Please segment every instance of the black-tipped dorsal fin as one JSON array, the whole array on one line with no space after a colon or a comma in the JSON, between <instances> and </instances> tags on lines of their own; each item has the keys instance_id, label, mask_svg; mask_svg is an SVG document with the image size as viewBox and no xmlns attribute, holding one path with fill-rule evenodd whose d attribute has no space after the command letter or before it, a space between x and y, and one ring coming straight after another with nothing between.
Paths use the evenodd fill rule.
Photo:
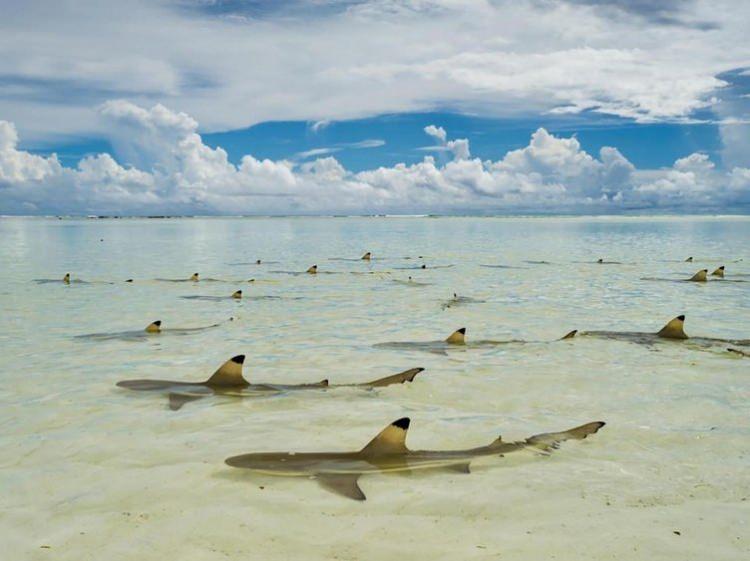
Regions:
<instances>
[{"instance_id":1,"label":"black-tipped dorsal fin","mask_svg":"<svg viewBox=\"0 0 750 561\"><path fill-rule=\"evenodd\" d=\"M451 344L459 344L457 345L465 344L465 340L466 328L460 328L454 332L447 338L445 340L446 343Z\"/></svg>"},{"instance_id":2,"label":"black-tipped dorsal fin","mask_svg":"<svg viewBox=\"0 0 750 561\"><path fill-rule=\"evenodd\" d=\"M559 339L562 340L571 339L575 337L578 332L578 330L572 330Z\"/></svg>"},{"instance_id":3,"label":"black-tipped dorsal fin","mask_svg":"<svg viewBox=\"0 0 750 561\"><path fill-rule=\"evenodd\" d=\"M161 330L161 320L156 320L148 325L145 329L146 333L159 333Z\"/></svg>"},{"instance_id":4,"label":"black-tipped dorsal fin","mask_svg":"<svg viewBox=\"0 0 750 561\"><path fill-rule=\"evenodd\" d=\"M693 262L693 257L691 256L687 258L686 257L685 262Z\"/></svg>"},{"instance_id":5,"label":"black-tipped dorsal fin","mask_svg":"<svg viewBox=\"0 0 750 561\"><path fill-rule=\"evenodd\" d=\"M199 272L198 274L197 272L192 275L191 274L190 280L193 281L198 281L199 279Z\"/></svg>"},{"instance_id":6,"label":"black-tipped dorsal fin","mask_svg":"<svg viewBox=\"0 0 750 561\"><path fill-rule=\"evenodd\" d=\"M63 278L63 282L66 283L70 283L70 273L66 273Z\"/></svg>"},{"instance_id":7,"label":"black-tipped dorsal fin","mask_svg":"<svg viewBox=\"0 0 750 561\"><path fill-rule=\"evenodd\" d=\"M236 290L231 296L232 298L237 299L241 299L242 297L242 290Z\"/></svg>"},{"instance_id":8,"label":"black-tipped dorsal fin","mask_svg":"<svg viewBox=\"0 0 750 561\"><path fill-rule=\"evenodd\" d=\"M371 252L367 251L361 258L363 260L371 260Z\"/></svg>"},{"instance_id":9,"label":"black-tipped dorsal fin","mask_svg":"<svg viewBox=\"0 0 750 561\"><path fill-rule=\"evenodd\" d=\"M711 273L711 276L715 276L723 278L724 276L725 270L725 266L722 265L716 269Z\"/></svg>"},{"instance_id":10,"label":"black-tipped dorsal fin","mask_svg":"<svg viewBox=\"0 0 750 561\"><path fill-rule=\"evenodd\" d=\"M707 277L708 271L707 269L704 269L700 270L692 276L689 280L695 282L703 282L707 281Z\"/></svg>"},{"instance_id":11,"label":"black-tipped dorsal fin","mask_svg":"<svg viewBox=\"0 0 750 561\"><path fill-rule=\"evenodd\" d=\"M243 364L245 359L245 355L238 355L226 361L205 383L209 386L228 387L245 387L250 384L244 378L242 372Z\"/></svg>"},{"instance_id":12,"label":"black-tipped dorsal fin","mask_svg":"<svg viewBox=\"0 0 750 561\"><path fill-rule=\"evenodd\" d=\"M393 422L386 427L361 450L362 454L380 455L384 455L404 453L408 452L405 441L410 422L410 418L404 417Z\"/></svg>"},{"instance_id":13,"label":"black-tipped dorsal fin","mask_svg":"<svg viewBox=\"0 0 750 561\"><path fill-rule=\"evenodd\" d=\"M660 337L674 339L688 339L688 337L684 331L684 325L685 317L684 315L680 315L667 323L657 334Z\"/></svg>"},{"instance_id":14,"label":"black-tipped dorsal fin","mask_svg":"<svg viewBox=\"0 0 750 561\"><path fill-rule=\"evenodd\" d=\"M309 274L316 274L317 272L317 265L312 265L312 266L308 268L306 272Z\"/></svg>"}]
</instances>

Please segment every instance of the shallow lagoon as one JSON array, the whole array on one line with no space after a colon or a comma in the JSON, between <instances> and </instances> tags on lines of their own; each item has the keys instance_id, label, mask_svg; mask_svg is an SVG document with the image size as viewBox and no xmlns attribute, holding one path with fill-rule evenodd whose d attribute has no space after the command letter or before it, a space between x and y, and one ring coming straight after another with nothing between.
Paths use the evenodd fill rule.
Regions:
<instances>
[{"instance_id":1,"label":"shallow lagoon","mask_svg":"<svg viewBox=\"0 0 750 561\"><path fill-rule=\"evenodd\" d=\"M458 327L468 327L467 338L552 341L573 328L654 331L677 314L687 313L687 334L732 338L750 338L750 283L673 283L639 280L643 277L689 278L697 269L727 265L727 278L750 279L750 218L302 218L122 220L0 219L0 485L0 536L7 559L388 559L404 555L412 559L740 559L750 553L750 376L750 361L721 351L700 351L675 343L646 346L599 339L450 351L447 355L374 348L374 342L440 340ZM471 475L452 473L365 476L359 481L369 500L360 504L329 493L309 481L256 475L224 466L224 458L247 451L359 449L388 422L405 415L412 417L409 446L434 449L485 445L501 433L508 440L601 419L609 424L585 442L569 442L549 458L523 454L479 462ZM255 382L298 383L329 378L332 384L365 381L417 366L427 368L412 384L367 391L352 388L240 400L205 399L170 412L163 397L130 393L115 387L116 381L129 378L204 379L228 357L246 353L245 376ZM85 333L138 330L157 318L174 327L206 326L231 318L235 321L189 336L102 341L75 338ZM186 278L197 271L203 276L237 282L162 283L154 278ZM33 279L61 277L67 272L92 284L36 284ZM184 299L190 295L226 296L241 288L243 301ZM486 302L459 306L442 306L455 293ZM303 271L315 263L324 274L293 276L271 271ZM369 263L355 260L368 249L375 258ZM397 283L411 275L419 286ZM596 265L600 257L622 265Z\"/></svg>"}]
</instances>

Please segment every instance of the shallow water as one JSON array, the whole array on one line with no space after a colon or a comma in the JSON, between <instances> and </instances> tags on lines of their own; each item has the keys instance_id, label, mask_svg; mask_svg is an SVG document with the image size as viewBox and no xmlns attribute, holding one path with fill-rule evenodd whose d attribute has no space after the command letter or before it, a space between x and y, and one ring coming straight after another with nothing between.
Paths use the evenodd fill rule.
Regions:
<instances>
[{"instance_id":1,"label":"shallow water","mask_svg":"<svg viewBox=\"0 0 750 561\"><path fill-rule=\"evenodd\" d=\"M644 281L642 277L689 278L697 269L727 265L727 278L750 279L750 218L325 218L113 220L0 219L0 533L4 559L279 559L613 559L737 560L750 553L750 360L717 349L701 350L670 342L650 346L596 339L458 350L442 354L373 348L379 342L437 340L465 325L468 339L520 339L550 342L572 329L655 331L677 314L686 313L688 334L730 338L750 338L750 283L676 283ZM362 504L331 494L311 481L256 475L224 466L225 457L247 452L356 450L390 421L405 415L413 419L408 442L412 448L459 448L487 444L501 433L507 440L604 419L608 426L584 442L567 442L549 458L522 454L479 462L472 474L442 473L364 476L359 483L369 499ZM417 366L427 368L413 383L369 392L351 388L239 400L207 398L170 412L165 397L116 389L116 381L129 378L206 379L227 357L246 353L245 375L255 382L300 383L329 378L332 384L365 381ZM137 330L160 318L164 327L199 327L231 318L235 320L192 335L100 341L75 338L80 334ZM186 278L194 274L236 282L162 283L154 278ZM188 295L227 296L241 287L243 301L183 299ZM486 302L444 308L453 292ZM57 279L68 273L91 284L35 283L34 279ZM270 271L304 271L314 263L326 274L293 276ZM410 277L424 285L410 286L395 282ZM369 249L373 262L355 260ZM598 257L624 264L596 265ZM427 270L397 269L425 263ZM260 259L278 263L238 265Z\"/></svg>"}]
</instances>

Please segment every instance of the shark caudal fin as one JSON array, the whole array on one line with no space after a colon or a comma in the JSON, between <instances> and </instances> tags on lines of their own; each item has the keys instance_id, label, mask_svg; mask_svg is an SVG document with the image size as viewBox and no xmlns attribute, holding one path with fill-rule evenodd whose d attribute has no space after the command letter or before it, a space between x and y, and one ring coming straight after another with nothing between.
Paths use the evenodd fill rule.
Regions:
<instances>
[{"instance_id":1,"label":"shark caudal fin","mask_svg":"<svg viewBox=\"0 0 750 561\"><path fill-rule=\"evenodd\" d=\"M459 329L454 332L447 338L445 340L446 343L451 344L461 345L465 344L465 340L466 328L464 327Z\"/></svg>"},{"instance_id":2,"label":"shark caudal fin","mask_svg":"<svg viewBox=\"0 0 750 561\"><path fill-rule=\"evenodd\" d=\"M691 256L687 258L686 257L685 262L693 262L693 257Z\"/></svg>"},{"instance_id":3,"label":"shark caudal fin","mask_svg":"<svg viewBox=\"0 0 750 561\"><path fill-rule=\"evenodd\" d=\"M370 388L387 386L395 384L402 384L406 382L412 382L417 375L418 374L424 371L424 368L419 367L407 370L400 373L382 378L369 382L358 384L361 387L368 387Z\"/></svg>"},{"instance_id":4,"label":"shark caudal fin","mask_svg":"<svg viewBox=\"0 0 750 561\"><path fill-rule=\"evenodd\" d=\"M526 444L544 452L548 452L559 447L559 443L569 440L582 440L595 433L606 424L600 421L585 424L565 431L552 433L544 433L532 436L526 439Z\"/></svg>"},{"instance_id":5,"label":"shark caudal fin","mask_svg":"<svg viewBox=\"0 0 750 561\"><path fill-rule=\"evenodd\" d=\"M578 332L578 330L573 330L569 332L559 339L562 340L571 339L575 337Z\"/></svg>"},{"instance_id":6,"label":"shark caudal fin","mask_svg":"<svg viewBox=\"0 0 750 561\"><path fill-rule=\"evenodd\" d=\"M371 252L367 251L361 258L361 260L367 260L367 261L371 260Z\"/></svg>"},{"instance_id":7,"label":"shark caudal fin","mask_svg":"<svg viewBox=\"0 0 750 561\"><path fill-rule=\"evenodd\" d=\"M684 315L680 315L667 323L656 335L660 337L672 339L688 339L688 337L684 331L684 325L685 317Z\"/></svg>"},{"instance_id":8,"label":"shark caudal fin","mask_svg":"<svg viewBox=\"0 0 750 561\"><path fill-rule=\"evenodd\" d=\"M208 387L245 387L251 385L244 379L242 371L245 355L237 355L224 363L205 383Z\"/></svg>"},{"instance_id":9,"label":"shark caudal fin","mask_svg":"<svg viewBox=\"0 0 750 561\"><path fill-rule=\"evenodd\" d=\"M161 332L161 320L156 320L148 325L145 329L145 332L150 333L157 333Z\"/></svg>"},{"instance_id":10,"label":"shark caudal fin","mask_svg":"<svg viewBox=\"0 0 750 561\"><path fill-rule=\"evenodd\" d=\"M700 270L696 273L689 279L688 278L689 281L698 282L703 282L707 281L707 277L708 271L707 269L704 269Z\"/></svg>"},{"instance_id":11,"label":"shark caudal fin","mask_svg":"<svg viewBox=\"0 0 750 561\"><path fill-rule=\"evenodd\" d=\"M722 265L716 269L711 273L711 276L715 276L717 277L724 278L725 270L725 266Z\"/></svg>"},{"instance_id":12,"label":"shark caudal fin","mask_svg":"<svg viewBox=\"0 0 750 561\"><path fill-rule=\"evenodd\" d=\"M196 282L199 281L199 272L198 274L197 272L192 275L191 276L189 280Z\"/></svg>"},{"instance_id":13,"label":"shark caudal fin","mask_svg":"<svg viewBox=\"0 0 750 561\"><path fill-rule=\"evenodd\" d=\"M237 290L230 296L234 299L241 299L242 297L242 290Z\"/></svg>"},{"instance_id":14,"label":"shark caudal fin","mask_svg":"<svg viewBox=\"0 0 750 561\"><path fill-rule=\"evenodd\" d=\"M313 265L306 270L306 273L311 274L317 274L317 265Z\"/></svg>"},{"instance_id":15,"label":"shark caudal fin","mask_svg":"<svg viewBox=\"0 0 750 561\"><path fill-rule=\"evenodd\" d=\"M405 441L410 422L408 416L397 420L392 423L385 428L362 449L361 453L367 455L387 455L405 453L408 451Z\"/></svg>"}]
</instances>

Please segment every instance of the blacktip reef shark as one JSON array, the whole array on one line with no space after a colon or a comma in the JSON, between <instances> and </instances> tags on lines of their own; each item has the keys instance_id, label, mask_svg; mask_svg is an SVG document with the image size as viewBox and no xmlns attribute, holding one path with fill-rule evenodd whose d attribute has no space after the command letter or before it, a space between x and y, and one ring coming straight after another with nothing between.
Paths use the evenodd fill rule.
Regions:
<instances>
[{"instance_id":1,"label":"blacktip reef shark","mask_svg":"<svg viewBox=\"0 0 750 561\"><path fill-rule=\"evenodd\" d=\"M214 395L233 397L257 397L291 391L308 390L318 390L347 387L370 389L411 382L424 368L414 368L389 376L368 382L349 384L330 384L327 378L318 382L292 385L262 383L258 384L247 381L242 374L245 355L238 355L228 360L205 381L195 382L143 379L119 381L116 386L137 391L148 391L168 394L170 410L178 410L186 403Z\"/></svg>"},{"instance_id":2,"label":"blacktip reef shark","mask_svg":"<svg viewBox=\"0 0 750 561\"><path fill-rule=\"evenodd\" d=\"M341 257L335 258L329 258L329 260L334 261L354 261L352 262L366 261L368 262L372 260L372 253L368 251L359 258L339 258Z\"/></svg>"},{"instance_id":3,"label":"blacktip reef shark","mask_svg":"<svg viewBox=\"0 0 750 561\"><path fill-rule=\"evenodd\" d=\"M686 282L705 283L709 282L709 278L708 269L701 269L688 279L673 279L650 277L645 277L640 280L672 282ZM715 277L714 281L731 282L745 282L744 280L736 279L725 279L725 266L720 266L711 273L710 277Z\"/></svg>"},{"instance_id":4,"label":"blacktip reef shark","mask_svg":"<svg viewBox=\"0 0 750 561\"><path fill-rule=\"evenodd\" d=\"M136 341L164 335L188 335L205 331L221 326L224 322L214 324L200 327L184 328L162 328L162 320L156 320L145 327L145 329L117 332L93 333L74 336L78 339L85 339L101 341L114 340ZM227 321L233 321L234 317L230 317Z\"/></svg>"},{"instance_id":5,"label":"blacktip reef shark","mask_svg":"<svg viewBox=\"0 0 750 561\"><path fill-rule=\"evenodd\" d=\"M180 298L193 300L214 301L214 302L221 301L240 301L243 296L243 290L238 290L230 295L226 296L195 295L180 296L182 297Z\"/></svg>"},{"instance_id":6,"label":"blacktip reef shark","mask_svg":"<svg viewBox=\"0 0 750 561\"><path fill-rule=\"evenodd\" d=\"M167 278L158 278L154 280L164 282L200 282L200 277L198 272L194 273L188 278L171 279Z\"/></svg>"},{"instance_id":7,"label":"blacktip reef shark","mask_svg":"<svg viewBox=\"0 0 750 561\"><path fill-rule=\"evenodd\" d=\"M66 285L77 284L114 284L109 282L103 281L87 281L80 279L73 279L70 274L71 273L66 273L62 278L58 279L33 279L38 284L62 284Z\"/></svg>"},{"instance_id":8,"label":"blacktip reef shark","mask_svg":"<svg viewBox=\"0 0 750 561\"><path fill-rule=\"evenodd\" d=\"M448 300L442 304L442 309L444 310L452 307L456 307L471 304L481 303L485 303L485 300L470 298L472 297L460 296L456 293L454 293L452 298Z\"/></svg>"},{"instance_id":9,"label":"blacktip reef shark","mask_svg":"<svg viewBox=\"0 0 750 561\"><path fill-rule=\"evenodd\" d=\"M253 453L238 455L226 459L225 463L232 467L248 469L259 473L280 476L313 478L324 488L336 494L355 500L364 501L366 497L357 480L363 475L383 473L410 473L422 470L445 470L456 473L470 473L470 465L473 460L484 457L501 457L514 451L529 450L545 455L558 448L561 443L568 440L582 440L595 433L604 426L604 422L592 422L561 432L536 434L523 440L504 442L500 436L487 445L473 448L453 450L410 450L406 445L407 431L410 425L410 419L405 417L395 421L386 427L361 450L350 452L301 453L287 452Z\"/></svg>"},{"instance_id":10,"label":"blacktip reef shark","mask_svg":"<svg viewBox=\"0 0 750 561\"><path fill-rule=\"evenodd\" d=\"M338 274L334 271L319 271L317 264L310 266L306 271L288 271L280 270L272 271L270 272L282 274L297 275L306 275L329 274Z\"/></svg>"},{"instance_id":11,"label":"blacktip reef shark","mask_svg":"<svg viewBox=\"0 0 750 561\"><path fill-rule=\"evenodd\" d=\"M409 276L406 281L399 279L390 279L395 283L406 286L415 287L424 286L428 286L433 283L429 283L414 281L413 277Z\"/></svg>"},{"instance_id":12,"label":"blacktip reef shark","mask_svg":"<svg viewBox=\"0 0 750 561\"><path fill-rule=\"evenodd\" d=\"M727 339L704 337L690 337L684 332L685 315L680 315L671 320L657 332L630 332L608 331L582 331L574 330L565 335L562 339L565 340L582 337L593 337L618 340L648 345L662 341L684 342L688 345L709 348L726 345L741 346L750 346L750 339Z\"/></svg>"},{"instance_id":13,"label":"blacktip reef shark","mask_svg":"<svg viewBox=\"0 0 750 561\"><path fill-rule=\"evenodd\" d=\"M466 328L462 327L454 332L444 340L430 341L414 341L392 342L377 343L372 347L380 349L407 350L422 351L437 354L446 355L448 350L474 349L481 348L489 348L504 345L513 344L542 343L542 341L510 340L486 340L466 341Z\"/></svg>"},{"instance_id":14,"label":"blacktip reef shark","mask_svg":"<svg viewBox=\"0 0 750 561\"><path fill-rule=\"evenodd\" d=\"M455 266L453 264L441 265L432 265L428 267L424 262L422 265L417 266L395 267L393 269L408 270L417 270L436 269L451 268Z\"/></svg>"}]
</instances>

